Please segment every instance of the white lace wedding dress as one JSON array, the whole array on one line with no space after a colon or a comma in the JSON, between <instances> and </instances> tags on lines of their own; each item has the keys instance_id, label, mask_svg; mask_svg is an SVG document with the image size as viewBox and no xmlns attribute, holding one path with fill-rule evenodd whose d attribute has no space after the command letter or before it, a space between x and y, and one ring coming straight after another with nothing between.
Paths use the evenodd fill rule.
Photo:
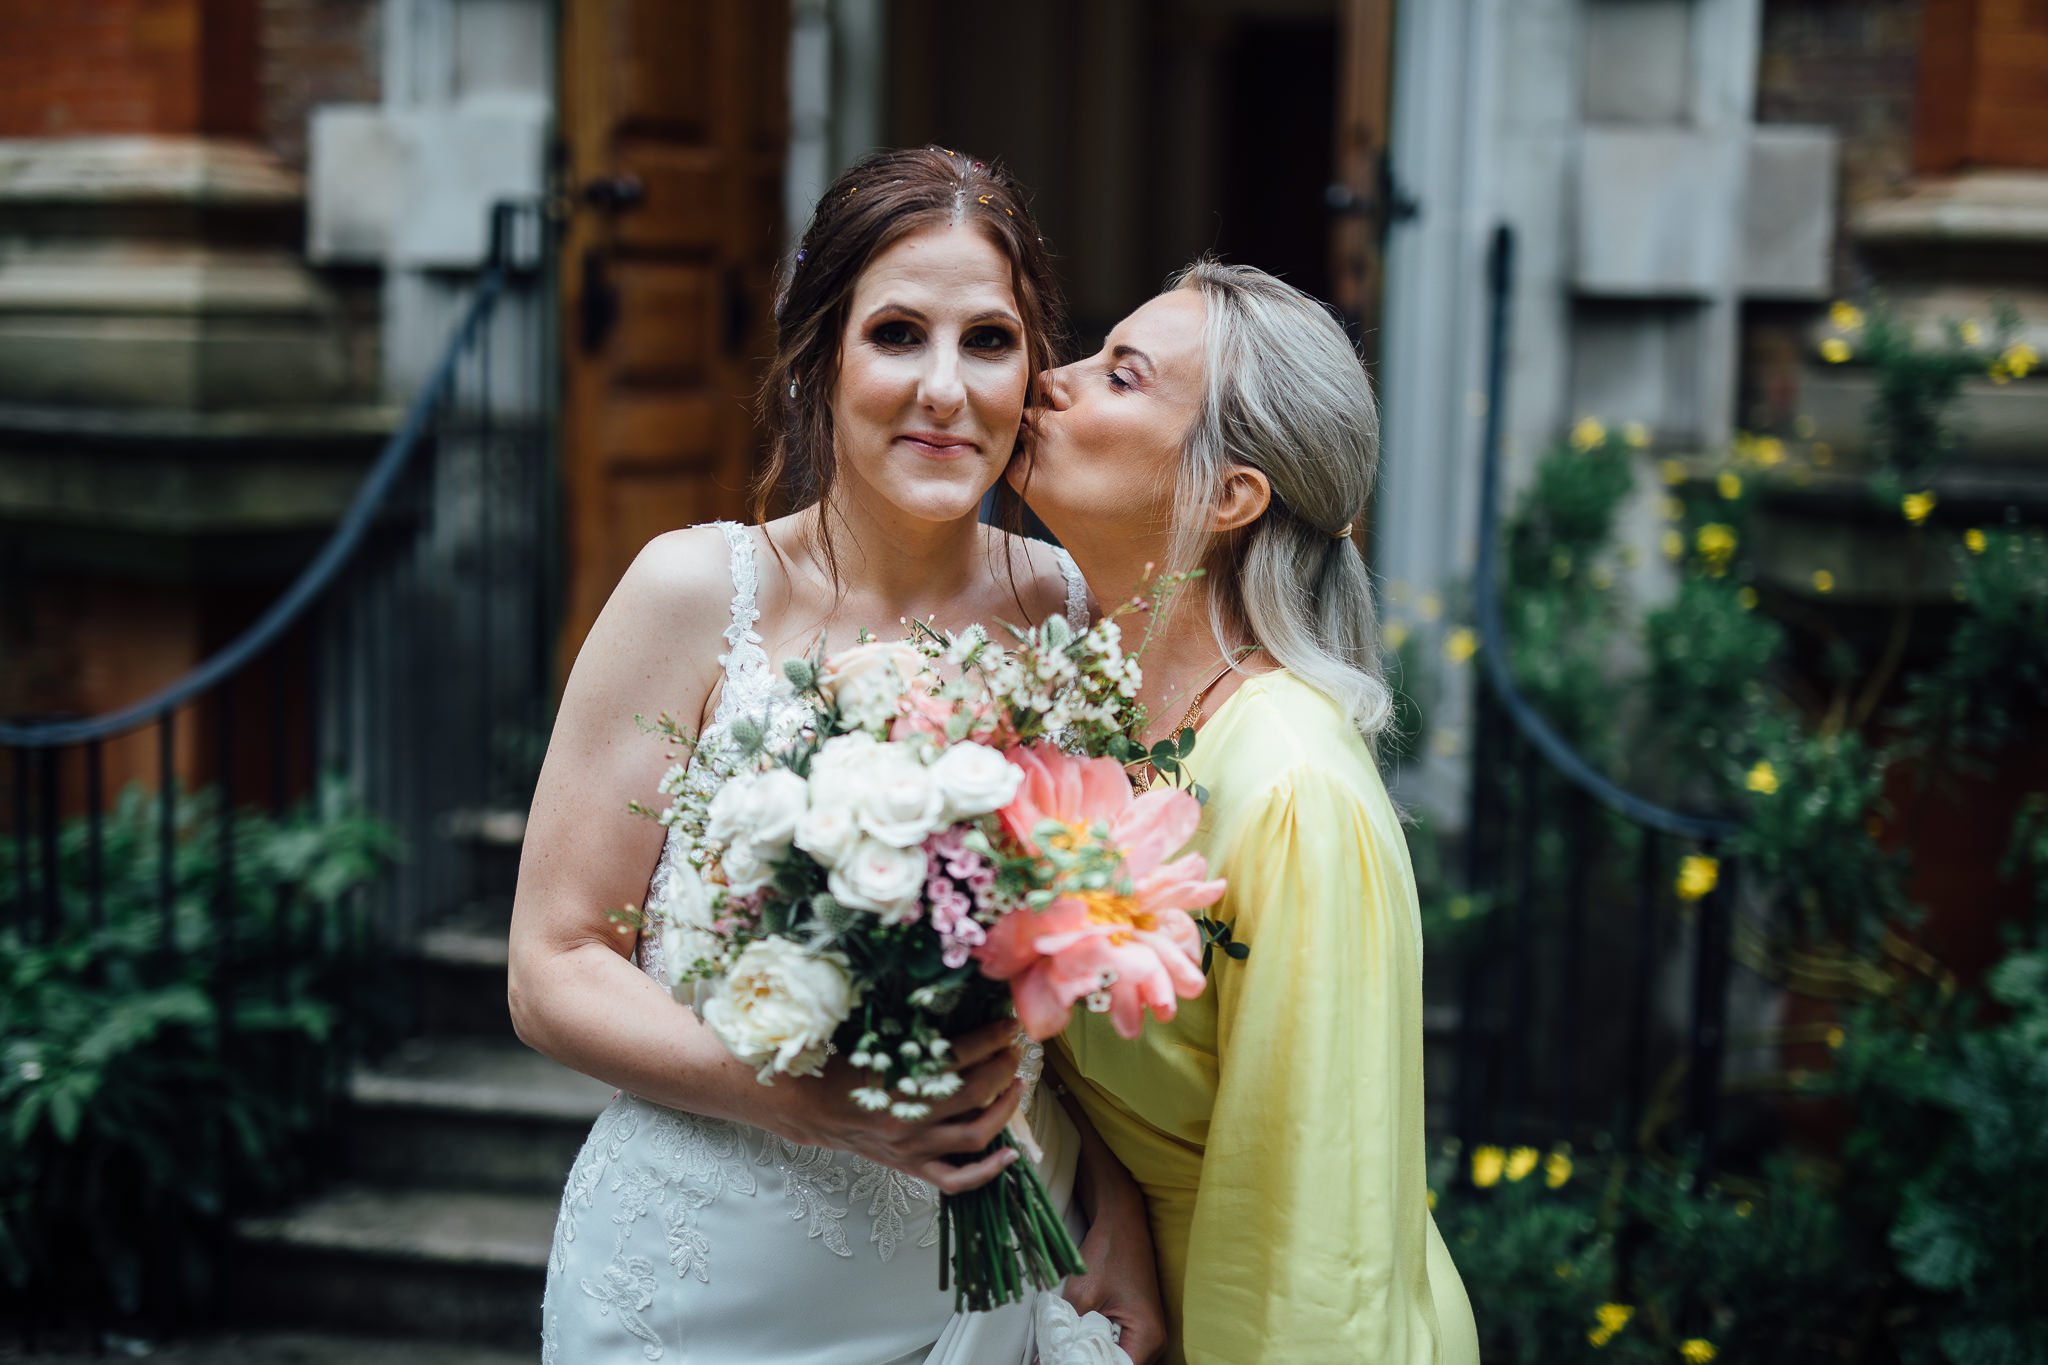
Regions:
<instances>
[{"instance_id":1,"label":"white lace wedding dress","mask_svg":"<svg viewBox=\"0 0 2048 1365\"><path fill-rule=\"evenodd\" d=\"M849 1153L804 1147L757 1128L669 1109L622 1092L599 1117L568 1175L552 1244L542 1316L542 1365L621 1365L642 1361L686 1365L1031 1365L1128 1365L1096 1314L1080 1320L1050 1296L986 1314L954 1315L951 1293L939 1291L938 1198L930 1184ZM811 716L806 704L777 696L773 669L757 634L755 534L733 523L718 523L730 546L733 591L723 692L685 779L707 792L731 774L733 750L723 742L736 716L767 717L772 732L791 734ZM1078 1143L1060 1105L1031 1104L1031 1126L1045 1153L1040 1169L1057 1207L1069 1207ZM672 829L649 887L647 905L660 904L686 848ZM651 925L640 937L636 961L656 980L665 981L661 936ZM1085 587L1065 554L1070 619L1085 625ZM1040 1059L1035 1047L1025 1069L1032 1082Z\"/></svg>"}]
</instances>

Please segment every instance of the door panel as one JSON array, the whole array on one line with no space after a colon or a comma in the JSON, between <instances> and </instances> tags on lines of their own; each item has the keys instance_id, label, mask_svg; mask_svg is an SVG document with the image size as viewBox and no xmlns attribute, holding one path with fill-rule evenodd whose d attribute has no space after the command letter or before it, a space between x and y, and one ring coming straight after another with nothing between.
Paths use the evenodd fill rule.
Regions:
<instances>
[{"instance_id":1,"label":"door panel","mask_svg":"<svg viewBox=\"0 0 2048 1365\"><path fill-rule=\"evenodd\" d=\"M566 667L606 598L646 540L668 529L745 513L746 491L759 454L750 401L772 344L769 300L779 245L783 149L786 145L787 6L740 0L564 0L562 92L566 187L575 205L563 249L564 362L563 469L568 578L563 662Z\"/></svg>"},{"instance_id":2,"label":"door panel","mask_svg":"<svg viewBox=\"0 0 2048 1365\"><path fill-rule=\"evenodd\" d=\"M1391 99L1393 0L1341 0L1335 163L1330 198L1332 213L1332 279L1337 306L1355 324L1368 361L1377 359L1384 233L1397 209L1389 193L1392 183L1386 160Z\"/></svg>"}]
</instances>

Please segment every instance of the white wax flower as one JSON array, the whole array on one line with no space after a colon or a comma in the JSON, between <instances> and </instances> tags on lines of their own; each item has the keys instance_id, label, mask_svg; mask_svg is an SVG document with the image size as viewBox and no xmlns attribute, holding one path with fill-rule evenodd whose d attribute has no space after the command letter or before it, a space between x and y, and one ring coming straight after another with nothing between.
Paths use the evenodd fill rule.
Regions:
<instances>
[{"instance_id":1,"label":"white wax flower","mask_svg":"<svg viewBox=\"0 0 2048 1365\"><path fill-rule=\"evenodd\" d=\"M790 939L766 938L747 945L725 978L715 984L703 1007L703 1018L735 1056L757 1068L758 1079L768 1083L774 1074L815 1075L822 1070L833 1034L851 1012L856 994L846 959L837 953L811 953Z\"/></svg>"},{"instance_id":2,"label":"white wax flower","mask_svg":"<svg viewBox=\"0 0 2048 1365\"><path fill-rule=\"evenodd\" d=\"M1023 770L1005 759L999 751L981 744L958 743L945 750L927 771L942 797L944 821L948 823L987 814L1003 807L1013 799L1023 779Z\"/></svg>"},{"instance_id":3,"label":"white wax flower","mask_svg":"<svg viewBox=\"0 0 2048 1365\"><path fill-rule=\"evenodd\" d=\"M874 912L891 924L906 920L916 913L927 874L927 859L922 847L900 848L872 839L864 839L845 860L828 872L828 888L835 899L847 907Z\"/></svg>"}]
</instances>

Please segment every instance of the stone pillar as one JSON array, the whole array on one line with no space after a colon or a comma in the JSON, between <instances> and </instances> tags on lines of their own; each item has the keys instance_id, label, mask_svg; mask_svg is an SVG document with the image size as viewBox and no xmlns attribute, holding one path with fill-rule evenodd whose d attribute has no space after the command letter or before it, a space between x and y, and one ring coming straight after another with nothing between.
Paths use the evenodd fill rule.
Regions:
<instances>
[{"instance_id":1,"label":"stone pillar","mask_svg":"<svg viewBox=\"0 0 2048 1365\"><path fill-rule=\"evenodd\" d=\"M257 0L115 0L73 7L0 0L0 27L10 39L0 58L0 604L0 714L96 713L143 698L218 648L266 604L340 512L390 424L385 412L361 404L365 376L351 312L302 258L303 190L300 178L263 140L265 66ZM110 788L155 771L149 735L108 755Z\"/></svg>"}]
</instances>

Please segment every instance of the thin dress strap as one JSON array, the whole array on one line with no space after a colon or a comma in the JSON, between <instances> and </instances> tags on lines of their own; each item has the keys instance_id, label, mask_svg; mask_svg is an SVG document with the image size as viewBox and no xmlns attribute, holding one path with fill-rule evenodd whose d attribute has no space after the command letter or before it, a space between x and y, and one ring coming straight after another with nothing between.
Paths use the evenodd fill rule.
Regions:
<instances>
[{"instance_id":1,"label":"thin dress strap","mask_svg":"<svg viewBox=\"0 0 2048 1365\"><path fill-rule=\"evenodd\" d=\"M1055 546L1053 550L1058 565L1066 583L1067 593L1065 614L1069 624L1079 631L1086 631L1091 625L1087 600L1087 585L1071 555L1063 548Z\"/></svg>"},{"instance_id":2,"label":"thin dress strap","mask_svg":"<svg viewBox=\"0 0 2048 1365\"><path fill-rule=\"evenodd\" d=\"M729 571L734 591L730 606L730 623L723 634L728 650L718 658L728 680L725 696L730 697L734 691L732 684L743 676L759 674L767 669L768 662L760 636L755 629L760 613L758 603L758 574L753 539L747 528L730 520L715 523L725 537L729 550Z\"/></svg>"}]
</instances>

